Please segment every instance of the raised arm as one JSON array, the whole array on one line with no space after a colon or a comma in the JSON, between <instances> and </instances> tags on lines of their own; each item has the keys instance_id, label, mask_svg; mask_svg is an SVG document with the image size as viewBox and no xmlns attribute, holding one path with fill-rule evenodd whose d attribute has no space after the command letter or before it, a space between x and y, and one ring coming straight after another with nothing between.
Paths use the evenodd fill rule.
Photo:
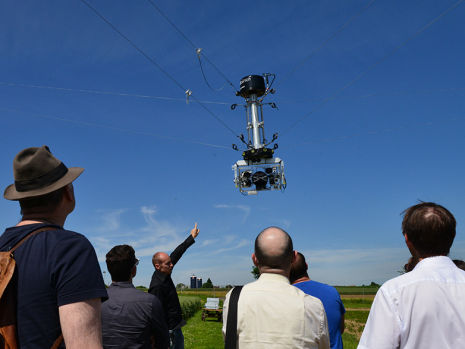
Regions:
<instances>
[{"instance_id":1,"label":"raised arm","mask_svg":"<svg viewBox=\"0 0 465 349\"><path fill-rule=\"evenodd\" d=\"M197 224L196 222L194 227L190 232L190 234L187 239L178 246L170 255L171 261L174 266L177 263L184 253L191 245L195 243L195 239L198 235L199 233L199 229L197 228Z\"/></svg>"},{"instance_id":2,"label":"raised arm","mask_svg":"<svg viewBox=\"0 0 465 349\"><path fill-rule=\"evenodd\" d=\"M67 349L80 349L84 348L89 349L102 349L101 316L100 312L101 306L101 298L95 298L89 300L63 305L59 307L59 317L65 344Z\"/></svg>"}]
</instances>

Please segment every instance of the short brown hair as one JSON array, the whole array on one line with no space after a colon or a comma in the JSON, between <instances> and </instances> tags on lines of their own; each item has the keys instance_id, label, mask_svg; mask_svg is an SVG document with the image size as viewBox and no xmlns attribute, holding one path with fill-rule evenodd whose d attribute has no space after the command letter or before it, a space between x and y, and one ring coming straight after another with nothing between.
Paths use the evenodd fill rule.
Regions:
<instances>
[{"instance_id":1,"label":"short brown hair","mask_svg":"<svg viewBox=\"0 0 465 349\"><path fill-rule=\"evenodd\" d=\"M65 188L63 187L59 189L47 194L39 196L22 199L19 200L22 215L27 214L40 214L52 212L56 209L61 202Z\"/></svg>"},{"instance_id":2,"label":"short brown hair","mask_svg":"<svg viewBox=\"0 0 465 349\"><path fill-rule=\"evenodd\" d=\"M133 247L126 245L117 245L112 248L106 255L106 260L107 268L111 276L112 281L119 282L129 281L131 277L131 272L137 261Z\"/></svg>"},{"instance_id":3,"label":"short brown hair","mask_svg":"<svg viewBox=\"0 0 465 349\"><path fill-rule=\"evenodd\" d=\"M403 235L407 235L408 239L420 255L419 257L423 258L433 256L444 255L448 255L456 234L456 221L453 215L444 207L432 202L422 202L409 208L403 212L404 216L402 224Z\"/></svg>"}]
</instances>

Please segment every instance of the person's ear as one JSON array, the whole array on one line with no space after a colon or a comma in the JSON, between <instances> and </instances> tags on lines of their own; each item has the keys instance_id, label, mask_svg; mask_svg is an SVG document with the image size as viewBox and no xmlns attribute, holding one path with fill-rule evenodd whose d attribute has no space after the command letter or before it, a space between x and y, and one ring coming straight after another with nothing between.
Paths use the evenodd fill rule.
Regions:
<instances>
[{"instance_id":1,"label":"person's ear","mask_svg":"<svg viewBox=\"0 0 465 349\"><path fill-rule=\"evenodd\" d=\"M412 256L417 257L417 252L411 241L408 238L407 234L404 234L405 242Z\"/></svg>"},{"instance_id":2,"label":"person's ear","mask_svg":"<svg viewBox=\"0 0 465 349\"><path fill-rule=\"evenodd\" d=\"M297 251L294 250L293 252L292 259L291 263L294 264L297 258Z\"/></svg>"},{"instance_id":3,"label":"person's ear","mask_svg":"<svg viewBox=\"0 0 465 349\"><path fill-rule=\"evenodd\" d=\"M154 266L156 270L160 270L160 264L156 263L155 262Z\"/></svg>"},{"instance_id":4,"label":"person's ear","mask_svg":"<svg viewBox=\"0 0 465 349\"><path fill-rule=\"evenodd\" d=\"M252 260L254 264L254 265L258 267L259 262L258 261L257 257L256 257L255 253L252 253Z\"/></svg>"},{"instance_id":5,"label":"person's ear","mask_svg":"<svg viewBox=\"0 0 465 349\"><path fill-rule=\"evenodd\" d=\"M136 276L137 272L137 267L135 266L134 265L131 271L131 277L134 278Z\"/></svg>"},{"instance_id":6,"label":"person's ear","mask_svg":"<svg viewBox=\"0 0 465 349\"><path fill-rule=\"evenodd\" d=\"M64 187L64 189L63 194L67 200L71 201L74 200L74 190L71 184L70 184Z\"/></svg>"}]
</instances>

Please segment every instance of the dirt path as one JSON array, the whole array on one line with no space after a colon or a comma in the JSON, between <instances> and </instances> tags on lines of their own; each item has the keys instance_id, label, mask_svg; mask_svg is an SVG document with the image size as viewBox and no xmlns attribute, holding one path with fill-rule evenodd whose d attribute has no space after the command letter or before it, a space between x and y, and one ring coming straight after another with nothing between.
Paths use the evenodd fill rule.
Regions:
<instances>
[{"instance_id":1,"label":"dirt path","mask_svg":"<svg viewBox=\"0 0 465 349\"><path fill-rule=\"evenodd\" d=\"M376 295L346 295L342 294L341 297L342 299L346 298L347 299L368 299L373 300L375 296Z\"/></svg>"}]
</instances>

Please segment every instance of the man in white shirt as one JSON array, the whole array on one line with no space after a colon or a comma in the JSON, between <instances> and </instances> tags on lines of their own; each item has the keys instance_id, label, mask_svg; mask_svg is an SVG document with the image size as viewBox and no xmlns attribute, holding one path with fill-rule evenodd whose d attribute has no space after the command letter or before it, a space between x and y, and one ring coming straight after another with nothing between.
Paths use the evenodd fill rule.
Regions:
<instances>
[{"instance_id":1,"label":"man in white shirt","mask_svg":"<svg viewBox=\"0 0 465 349\"><path fill-rule=\"evenodd\" d=\"M326 316L321 300L306 294L290 284L289 279L291 264L297 255L293 249L292 240L286 232L276 227L271 227L262 231L255 240L255 251L252 255L253 262L258 268L261 274L258 280L244 286L239 298L237 310L237 341L236 348L265 348L269 349L278 348L296 348L329 349L329 334ZM231 292L226 295L223 310L223 334L226 334L229 301Z\"/></svg>"},{"instance_id":2,"label":"man in white shirt","mask_svg":"<svg viewBox=\"0 0 465 349\"><path fill-rule=\"evenodd\" d=\"M420 349L436 348L440 349L465 348L465 272L456 267L448 255L456 233L456 220L446 208L431 202L424 202L408 208L405 212L402 227L406 244L414 258L420 260L413 270L386 282L377 293L358 347L360 349Z\"/></svg>"}]
</instances>

